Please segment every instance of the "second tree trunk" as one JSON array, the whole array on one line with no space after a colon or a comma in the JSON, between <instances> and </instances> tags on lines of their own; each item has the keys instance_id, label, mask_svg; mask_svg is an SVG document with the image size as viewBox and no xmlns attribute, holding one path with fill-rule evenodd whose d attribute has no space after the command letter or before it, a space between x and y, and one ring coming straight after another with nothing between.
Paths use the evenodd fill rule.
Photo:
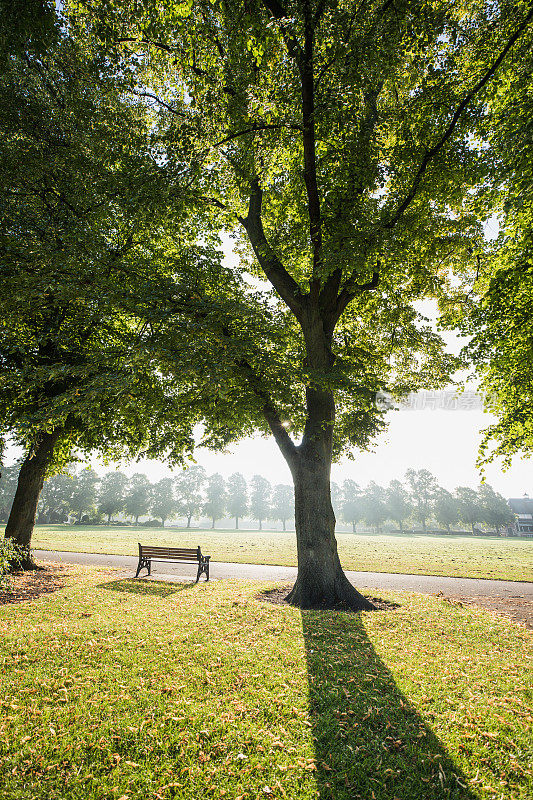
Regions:
<instances>
[{"instance_id":1,"label":"second tree trunk","mask_svg":"<svg viewBox=\"0 0 533 800\"><path fill-rule=\"evenodd\" d=\"M43 433L31 452L27 455L21 467L15 496L5 531L5 538L10 539L25 551L27 555L22 564L23 568L32 568L36 566L30 557L30 547L39 496L42 489L46 472L53 458L54 448L61 432L56 430L50 433Z\"/></svg>"}]
</instances>

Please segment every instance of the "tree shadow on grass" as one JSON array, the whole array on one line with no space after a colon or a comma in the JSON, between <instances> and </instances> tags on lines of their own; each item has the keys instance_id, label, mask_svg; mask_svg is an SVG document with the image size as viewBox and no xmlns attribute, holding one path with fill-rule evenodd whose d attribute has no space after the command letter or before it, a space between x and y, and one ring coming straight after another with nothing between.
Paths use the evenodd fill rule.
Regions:
<instances>
[{"instance_id":1,"label":"tree shadow on grass","mask_svg":"<svg viewBox=\"0 0 533 800\"><path fill-rule=\"evenodd\" d=\"M466 780L438 739L399 690L390 672L378 656L367 635L360 615L336 612L302 611L302 621L308 669L310 713L315 743L319 797L326 800L478 800L478 796L466 787Z\"/></svg>"},{"instance_id":2,"label":"tree shadow on grass","mask_svg":"<svg viewBox=\"0 0 533 800\"><path fill-rule=\"evenodd\" d=\"M188 583L172 584L149 581L131 578L129 579L122 579L99 584L96 588L112 591L144 595L163 597L163 598L192 587L195 583Z\"/></svg>"}]
</instances>

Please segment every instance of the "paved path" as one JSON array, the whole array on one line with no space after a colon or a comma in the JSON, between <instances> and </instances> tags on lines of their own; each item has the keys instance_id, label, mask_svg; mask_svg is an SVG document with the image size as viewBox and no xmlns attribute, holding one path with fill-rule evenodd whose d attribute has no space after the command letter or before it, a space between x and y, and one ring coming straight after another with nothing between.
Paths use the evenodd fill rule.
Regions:
<instances>
[{"instance_id":1,"label":"paved path","mask_svg":"<svg viewBox=\"0 0 533 800\"><path fill-rule=\"evenodd\" d=\"M359 588L400 591L405 590L428 594L442 592L448 595L469 597L522 598L533 603L533 583L465 578L456 578L437 576L345 571L352 583ZM254 579L278 581L290 581L295 579L297 571L295 567L211 562L211 579ZM35 550L34 555L39 560L89 565L98 565L126 569L135 574L138 561L137 557L101 554ZM196 570L194 565L181 564L177 565L161 562L154 564L154 576L166 580L179 580L195 578Z\"/></svg>"}]
</instances>

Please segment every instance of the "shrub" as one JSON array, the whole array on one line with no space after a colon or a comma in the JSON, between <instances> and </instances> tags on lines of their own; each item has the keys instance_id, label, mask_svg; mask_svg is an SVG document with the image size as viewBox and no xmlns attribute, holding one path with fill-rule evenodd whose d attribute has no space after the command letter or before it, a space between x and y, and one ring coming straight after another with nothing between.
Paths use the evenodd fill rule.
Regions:
<instances>
[{"instance_id":1,"label":"shrub","mask_svg":"<svg viewBox=\"0 0 533 800\"><path fill-rule=\"evenodd\" d=\"M23 561L27 558L28 554L27 550L9 539L0 540L0 588L9 588L11 581L11 574L17 567L21 567Z\"/></svg>"}]
</instances>

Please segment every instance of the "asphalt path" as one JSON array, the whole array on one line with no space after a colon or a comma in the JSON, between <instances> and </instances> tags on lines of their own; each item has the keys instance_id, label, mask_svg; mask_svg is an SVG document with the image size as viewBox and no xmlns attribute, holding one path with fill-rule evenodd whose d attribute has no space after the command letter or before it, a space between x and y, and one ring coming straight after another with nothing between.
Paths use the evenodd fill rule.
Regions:
<instances>
[{"instance_id":1,"label":"asphalt path","mask_svg":"<svg viewBox=\"0 0 533 800\"><path fill-rule=\"evenodd\" d=\"M529 603L533 601L533 583L526 582L419 575L346 571L347 578L358 588L373 589L385 591L411 591L426 594L441 593L454 596L517 599L522 599ZM210 579L229 579L281 581L295 581L297 571L295 567L215 562L211 561ZM57 551L33 550L36 560L59 562L92 566L103 566L121 569L135 574L138 562L137 557L128 556ZM152 569L152 578L168 581L178 581L196 579L196 569L195 565L154 562ZM141 575L147 575L144 569Z\"/></svg>"}]
</instances>

